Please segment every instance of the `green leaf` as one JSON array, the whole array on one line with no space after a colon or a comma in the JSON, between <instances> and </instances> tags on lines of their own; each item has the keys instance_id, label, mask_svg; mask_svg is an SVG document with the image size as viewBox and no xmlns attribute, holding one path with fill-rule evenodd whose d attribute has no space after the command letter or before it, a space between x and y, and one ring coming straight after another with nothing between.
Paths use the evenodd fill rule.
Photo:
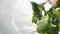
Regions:
<instances>
[{"instance_id":1,"label":"green leaf","mask_svg":"<svg viewBox=\"0 0 60 34\"><path fill-rule=\"evenodd\" d=\"M38 7L38 4L34 2L31 2L32 7L33 11L33 15L38 19L40 20L42 16L42 14Z\"/></svg>"},{"instance_id":2,"label":"green leaf","mask_svg":"<svg viewBox=\"0 0 60 34\"><path fill-rule=\"evenodd\" d=\"M48 26L48 21L47 16L44 16L44 20L42 17L42 20L38 21L37 24L37 32L40 33L46 31Z\"/></svg>"},{"instance_id":3,"label":"green leaf","mask_svg":"<svg viewBox=\"0 0 60 34\"><path fill-rule=\"evenodd\" d=\"M52 13L55 14L57 13L55 12L57 12L55 8L54 7Z\"/></svg>"},{"instance_id":4,"label":"green leaf","mask_svg":"<svg viewBox=\"0 0 60 34\"><path fill-rule=\"evenodd\" d=\"M57 4L56 8L60 8L60 0L57 0Z\"/></svg>"},{"instance_id":5,"label":"green leaf","mask_svg":"<svg viewBox=\"0 0 60 34\"><path fill-rule=\"evenodd\" d=\"M57 26L51 23L49 24L53 27L55 27Z\"/></svg>"},{"instance_id":6,"label":"green leaf","mask_svg":"<svg viewBox=\"0 0 60 34\"><path fill-rule=\"evenodd\" d=\"M60 20L60 10L56 10L56 8L52 7L48 12L48 14L49 16L54 18L55 19Z\"/></svg>"},{"instance_id":7,"label":"green leaf","mask_svg":"<svg viewBox=\"0 0 60 34\"><path fill-rule=\"evenodd\" d=\"M44 8L44 3L40 4L38 4L39 11L40 9L42 11Z\"/></svg>"},{"instance_id":8,"label":"green leaf","mask_svg":"<svg viewBox=\"0 0 60 34\"><path fill-rule=\"evenodd\" d=\"M35 23L36 25L37 19L33 14L32 19L32 23Z\"/></svg>"},{"instance_id":9,"label":"green leaf","mask_svg":"<svg viewBox=\"0 0 60 34\"><path fill-rule=\"evenodd\" d=\"M40 21L39 23L38 21L37 27L37 31L38 33L45 32L47 30L48 24L46 21Z\"/></svg>"},{"instance_id":10,"label":"green leaf","mask_svg":"<svg viewBox=\"0 0 60 34\"><path fill-rule=\"evenodd\" d=\"M47 11L47 14L51 17L53 13L52 14L53 10L53 7L48 10L50 11Z\"/></svg>"},{"instance_id":11,"label":"green leaf","mask_svg":"<svg viewBox=\"0 0 60 34\"><path fill-rule=\"evenodd\" d=\"M58 34L58 28L56 27L51 27L51 25L48 29L48 33L51 34Z\"/></svg>"},{"instance_id":12,"label":"green leaf","mask_svg":"<svg viewBox=\"0 0 60 34\"><path fill-rule=\"evenodd\" d=\"M60 21L59 23L59 32L60 30Z\"/></svg>"},{"instance_id":13,"label":"green leaf","mask_svg":"<svg viewBox=\"0 0 60 34\"><path fill-rule=\"evenodd\" d=\"M45 32L41 32L40 34L48 34L46 30Z\"/></svg>"},{"instance_id":14,"label":"green leaf","mask_svg":"<svg viewBox=\"0 0 60 34\"><path fill-rule=\"evenodd\" d=\"M53 15L55 19L56 18L58 20L60 20L60 10L57 10L55 15Z\"/></svg>"}]
</instances>

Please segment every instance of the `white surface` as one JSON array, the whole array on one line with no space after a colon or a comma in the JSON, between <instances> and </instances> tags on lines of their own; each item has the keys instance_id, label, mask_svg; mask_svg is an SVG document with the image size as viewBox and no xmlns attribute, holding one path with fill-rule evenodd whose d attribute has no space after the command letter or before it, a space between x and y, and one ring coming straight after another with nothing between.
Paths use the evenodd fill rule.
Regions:
<instances>
[{"instance_id":1,"label":"white surface","mask_svg":"<svg viewBox=\"0 0 60 34\"><path fill-rule=\"evenodd\" d=\"M35 34L35 26L33 26L33 24L31 22L32 11L30 3L28 0L0 0L0 34Z\"/></svg>"},{"instance_id":2,"label":"white surface","mask_svg":"<svg viewBox=\"0 0 60 34\"><path fill-rule=\"evenodd\" d=\"M48 11L52 6L48 1L44 6L45 10Z\"/></svg>"}]
</instances>

